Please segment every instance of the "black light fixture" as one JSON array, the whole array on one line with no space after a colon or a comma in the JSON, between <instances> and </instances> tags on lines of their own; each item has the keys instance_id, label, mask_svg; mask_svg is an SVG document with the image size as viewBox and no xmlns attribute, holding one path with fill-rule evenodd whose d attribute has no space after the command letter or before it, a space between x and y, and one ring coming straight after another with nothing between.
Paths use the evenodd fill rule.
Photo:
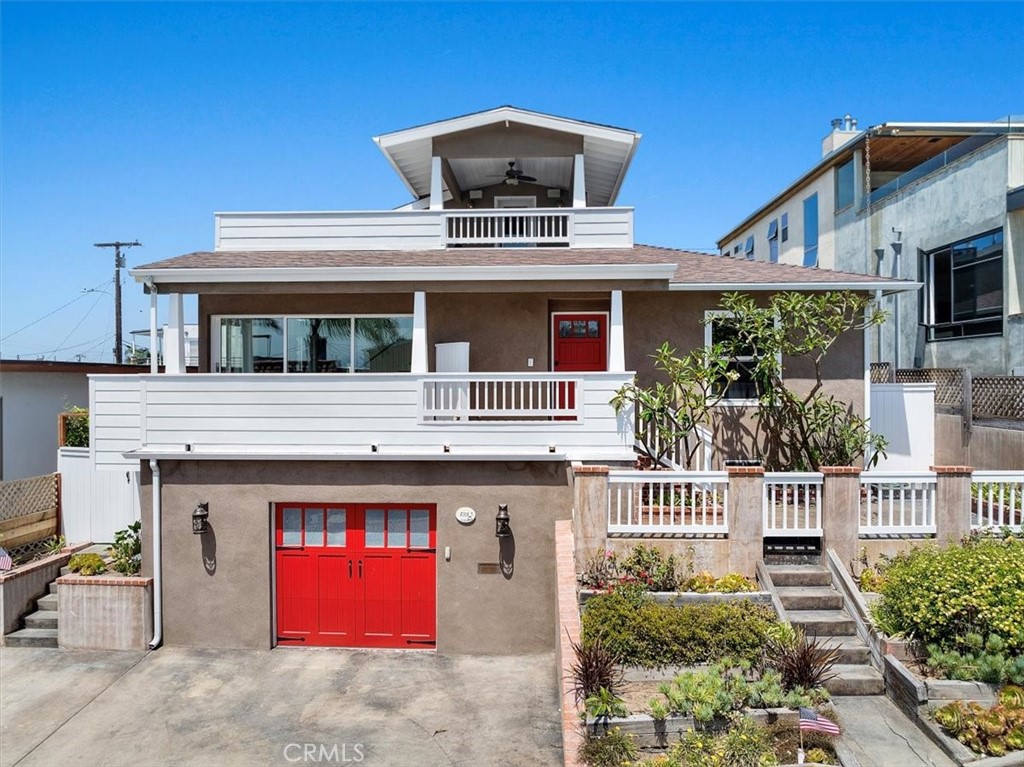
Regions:
<instances>
[{"instance_id":1,"label":"black light fixture","mask_svg":"<svg viewBox=\"0 0 1024 767\"><path fill-rule=\"evenodd\" d=\"M498 512L496 516L496 537L501 538L511 537L512 533L510 526L510 518L507 504L500 504Z\"/></svg>"},{"instance_id":2,"label":"black light fixture","mask_svg":"<svg viewBox=\"0 0 1024 767\"><path fill-rule=\"evenodd\" d=\"M194 534L205 534L208 530L209 502L199 502L192 514L192 530Z\"/></svg>"}]
</instances>

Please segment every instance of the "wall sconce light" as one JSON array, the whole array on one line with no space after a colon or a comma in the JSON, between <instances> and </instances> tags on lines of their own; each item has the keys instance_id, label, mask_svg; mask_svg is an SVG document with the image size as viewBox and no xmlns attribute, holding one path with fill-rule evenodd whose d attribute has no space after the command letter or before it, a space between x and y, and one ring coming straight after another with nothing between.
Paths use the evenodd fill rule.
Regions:
<instances>
[{"instance_id":1,"label":"wall sconce light","mask_svg":"<svg viewBox=\"0 0 1024 767\"><path fill-rule=\"evenodd\" d=\"M195 534L203 534L208 532L209 502L200 502L196 507L192 514L192 532Z\"/></svg>"},{"instance_id":2,"label":"wall sconce light","mask_svg":"<svg viewBox=\"0 0 1024 767\"><path fill-rule=\"evenodd\" d=\"M501 538L511 537L512 533L510 526L510 518L507 504L500 504L498 512L496 516L496 537Z\"/></svg>"}]
</instances>

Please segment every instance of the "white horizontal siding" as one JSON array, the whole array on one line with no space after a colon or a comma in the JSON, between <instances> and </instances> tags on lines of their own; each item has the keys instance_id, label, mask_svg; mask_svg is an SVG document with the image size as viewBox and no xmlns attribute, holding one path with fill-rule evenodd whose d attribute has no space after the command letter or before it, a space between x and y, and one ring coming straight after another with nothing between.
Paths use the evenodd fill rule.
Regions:
<instances>
[{"instance_id":1,"label":"white horizontal siding","mask_svg":"<svg viewBox=\"0 0 1024 767\"><path fill-rule=\"evenodd\" d=\"M143 375L89 375L90 446L95 469L107 471L123 471L138 468L138 461L124 458L123 453L141 448L141 387Z\"/></svg>"},{"instance_id":2,"label":"white horizontal siding","mask_svg":"<svg viewBox=\"0 0 1024 767\"><path fill-rule=\"evenodd\" d=\"M631 208L582 208L574 210L575 216L573 246L578 247L632 247L632 222L633 212Z\"/></svg>"},{"instance_id":3,"label":"white horizontal siding","mask_svg":"<svg viewBox=\"0 0 1024 767\"><path fill-rule=\"evenodd\" d=\"M97 408L94 419L96 467L123 468L126 462L118 452L141 448L179 450L190 444L196 452L241 447L290 450L362 451L377 443L383 450L441 450L446 443L454 450L545 450L549 445L576 458L630 453L633 429L628 415L617 416L609 404L615 390L632 376L628 373L566 374L565 379L581 380L581 421L468 421L420 422L420 400L424 377L412 374L319 375L163 375L134 377L136 401L126 401L124 383L115 376L96 376L91 383ZM543 380L553 375L467 374L472 378ZM432 380L458 381L458 375L437 375Z\"/></svg>"}]
</instances>

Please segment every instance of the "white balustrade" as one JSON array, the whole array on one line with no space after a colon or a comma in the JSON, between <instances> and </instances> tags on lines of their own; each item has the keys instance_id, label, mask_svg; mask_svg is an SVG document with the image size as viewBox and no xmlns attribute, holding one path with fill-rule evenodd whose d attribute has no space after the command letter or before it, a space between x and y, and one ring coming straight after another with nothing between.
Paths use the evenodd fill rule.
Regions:
<instances>
[{"instance_id":1,"label":"white balustrade","mask_svg":"<svg viewBox=\"0 0 1024 767\"><path fill-rule=\"evenodd\" d=\"M720 536L728 534L728 475L724 472L610 471L608 481L608 512L607 531L609 535L684 535Z\"/></svg>"},{"instance_id":2,"label":"white balustrade","mask_svg":"<svg viewBox=\"0 0 1024 767\"><path fill-rule=\"evenodd\" d=\"M822 500L823 474L815 472L798 473L794 472L766 473L764 477L762 497L763 533L765 537L782 536L795 536L820 537L822 533Z\"/></svg>"},{"instance_id":3,"label":"white balustrade","mask_svg":"<svg viewBox=\"0 0 1024 767\"><path fill-rule=\"evenodd\" d=\"M861 492L861 502L860 535L927 535L936 533L935 511L936 475L932 472L887 472L873 471L860 474Z\"/></svg>"},{"instance_id":4,"label":"white balustrade","mask_svg":"<svg viewBox=\"0 0 1024 767\"><path fill-rule=\"evenodd\" d=\"M570 211L558 212L527 210L479 210L445 214L445 240L447 245L458 244L473 245L490 244L569 244L572 240Z\"/></svg>"},{"instance_id":5,"label":"white balustrade","mask_svg":"<svg viewBox=\"0 0 1024 767\"><path fill-rule=\"evenodd\" d=\"M972 473L971 498L971 524L974 528L997 527L1007 527L1021 529L1024 525L1024 515L1021 510L1024 503L1024 471L976 471Z\"/></svg>"},{"instance_id":6,"label":"white balustrade","mask_svg":"<svg viewBox=\"0 0 1024 767\"><path fill-rule=\"evenodd\" d=\"M497 376L479 377L467 374L455 379L423 379L422 384L421 422L443 422L485 420L500 421L543 420L555 419L578 421L582 419L582 380L551 375L503 377Z\"/></svg>"}]
</instances>

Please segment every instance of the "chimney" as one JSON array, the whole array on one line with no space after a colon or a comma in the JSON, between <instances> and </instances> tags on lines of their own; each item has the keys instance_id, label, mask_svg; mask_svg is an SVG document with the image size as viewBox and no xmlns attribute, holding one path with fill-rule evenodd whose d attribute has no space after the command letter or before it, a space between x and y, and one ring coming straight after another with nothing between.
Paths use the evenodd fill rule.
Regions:
<instances>
[{"instance_id":1,"label":"chimney","mask_svg":"<svg viewBox=\"0 0 1024 767\"><path fill-rule=\"evenodd\" d=\"M842 117L831 120L831 132L822 140L822 157L826 156L840 148L858 135L857 120L848 113Z\"/></svg>"}]
</instances>

